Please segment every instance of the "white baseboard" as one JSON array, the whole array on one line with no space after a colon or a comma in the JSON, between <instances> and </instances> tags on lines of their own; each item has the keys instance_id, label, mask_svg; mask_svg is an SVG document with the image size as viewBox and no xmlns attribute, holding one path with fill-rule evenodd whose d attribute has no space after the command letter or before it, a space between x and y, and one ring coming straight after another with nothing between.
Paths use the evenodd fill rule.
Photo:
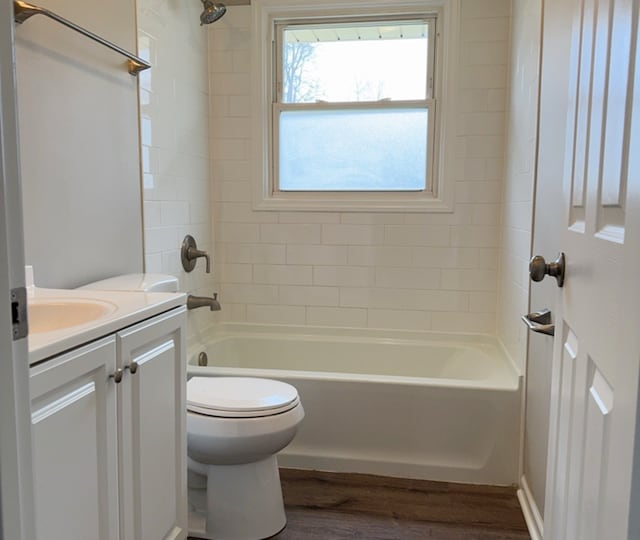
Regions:
<instances>
[{"instance_id":1,"label":"white baseboard","mask_svg":"<svg viewBox=\"0 0 640 540\"><path fill-rule=\"evenodd\" d=\"M529 487L525 476L523 475L520 482L520 489L518 489L517 494L526 523L532 540L543 540L543 520Z\"/></svg>"}]
</instances>

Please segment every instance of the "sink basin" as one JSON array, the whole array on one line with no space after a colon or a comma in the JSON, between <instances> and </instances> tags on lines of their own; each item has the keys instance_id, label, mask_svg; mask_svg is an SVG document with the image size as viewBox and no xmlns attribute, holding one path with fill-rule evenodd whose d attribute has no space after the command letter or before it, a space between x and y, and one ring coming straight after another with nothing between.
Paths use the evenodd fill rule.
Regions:
<instances>
[{"instance_id":1,"label":"sink basin","mask_svg":"<svg viewBox=\"0 0 640 540\"><path fill-rule=\"evenodd\" d=\"M34 300L28 302L29 333L37 333L48 332L86 324L112 313L116 310L116 305L108 302L86 299L57 299L49 298L45 300Z\"/></svg>"}]
</instances>

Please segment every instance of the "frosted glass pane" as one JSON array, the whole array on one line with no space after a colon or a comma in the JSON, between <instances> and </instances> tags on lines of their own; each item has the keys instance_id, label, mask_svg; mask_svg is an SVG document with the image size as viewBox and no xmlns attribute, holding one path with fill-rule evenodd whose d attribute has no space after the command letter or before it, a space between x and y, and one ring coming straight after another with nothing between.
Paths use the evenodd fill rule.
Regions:
<instances>
[{"instance_id":1,"label":"frosted glass pane","mask_svg":"<svg viewBox=\"0 0 640 540\"><path fill-rule=\"evenodd\" d=\"M279 185L281 191L409 191L424 190L426 186L428 111L424 109L396 109L380 111L282 111L280 118Z\"/></svg>"}]
</instances>

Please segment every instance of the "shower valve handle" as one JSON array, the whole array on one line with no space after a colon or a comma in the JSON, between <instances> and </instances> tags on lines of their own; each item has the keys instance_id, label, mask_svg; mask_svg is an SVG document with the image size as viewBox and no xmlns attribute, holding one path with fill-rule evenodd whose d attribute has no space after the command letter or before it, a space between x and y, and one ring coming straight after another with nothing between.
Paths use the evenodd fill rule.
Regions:
<instances>
[{"instance_id":1,"label":"shower valve handle","mask_svg":"<svg viewBox=\"0 0 640 540\"><path fill-rule=\"evenodd\" d=\"M198 251L195 239L190 235L186 235L183 241L181 249L181 260L183 268L186 272L190 272L194 269L198 258L205 258L206 262L206 273L210 273L210 257L205 251L199 250Z\"/></svg>"}]
</instances>

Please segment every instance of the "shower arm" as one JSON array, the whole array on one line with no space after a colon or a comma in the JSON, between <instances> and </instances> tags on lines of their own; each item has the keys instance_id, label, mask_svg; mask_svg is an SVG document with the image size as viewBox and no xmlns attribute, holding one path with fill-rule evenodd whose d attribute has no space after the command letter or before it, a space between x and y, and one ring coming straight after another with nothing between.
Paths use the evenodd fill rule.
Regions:
<instances>
[{"instance_id":1,"label":"shower arm","mask_svg":"<svg viewBox=\"0 0 640 540\"><path fill-rule=\"evenodd\" d=\"M32 16L40 14L45 16L71 29L124 56L128 59L128 72L136 77L139 72L150 68L152 66L148 62L134 55L117 45L82 27L66 19L47 9L19 0L14 0L14 19L16 23L21 24Z\"/></svg>"}]
</instances>

